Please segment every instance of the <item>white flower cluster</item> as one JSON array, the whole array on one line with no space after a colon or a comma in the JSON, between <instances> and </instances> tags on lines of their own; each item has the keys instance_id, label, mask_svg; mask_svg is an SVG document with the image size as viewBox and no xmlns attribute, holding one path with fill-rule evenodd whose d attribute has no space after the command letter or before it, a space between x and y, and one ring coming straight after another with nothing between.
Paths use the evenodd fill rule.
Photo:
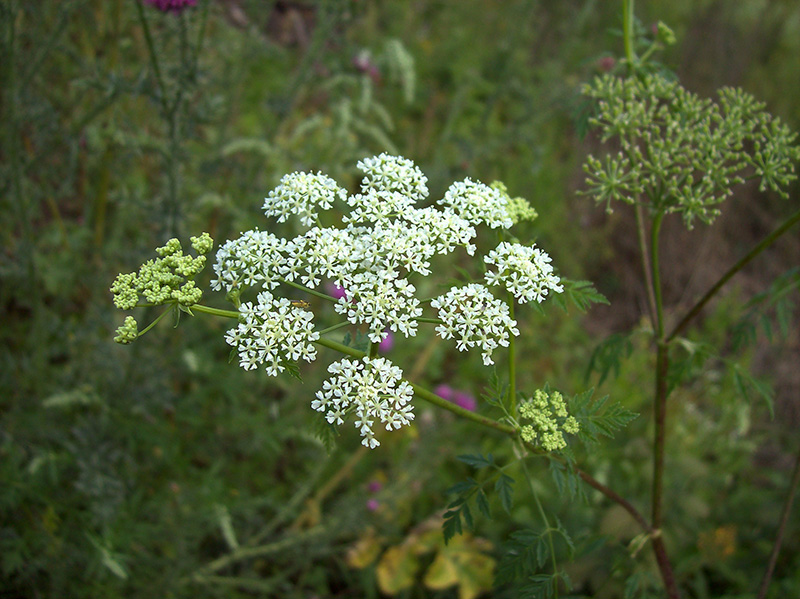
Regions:
<instances>
[{"instance_id":1,"label":"white flower cluster","mask_svg":"<svg viewBox=\"0 0 800 599\"><path fill-rule=\"evenodd\" d=\"M402 379L402 370L384 358L371 359L366 357L361 360L343 359L330 365L328 370L333 376L324 382L322 390L318 391L312 405L313 409L324 413L328 423L341 425L349 410L354 410L357 418L355 424L363 438L362 444L371 449L381 444L375 437L373 426L377 420L385 426L386 430L398 429L404 425L409 425L414 418L413 405L409 403L413 394L413 390L408 382Z\"/></svg>"},{"instance_id":2,"label":"white flower cluster","mask_svg":"<svg viewBox=\"0 0 800 599\"><path fill-rule=\"evenodd\" d=\"M357 163L357 167L366 174L361 184L362 193L366 195L372 190L394 192L406 196L414 202L424 199L428 196L427 178L412 161L402 157L396 157L383 153L378 156L365 159Z\"/></svg>"},{"instance_id":3,"label":"white flower cluster","mask_svg":"<svg viewBox=\"0 0 800 599\"><path fill-rule=\"evenodd\" d=\"M559 293L563 291L559 277L554 274L550 256L545 252L535 247L529 247L516 243L502 242L484 258L485 264L491 264L497 266L497 271L488 271L485 276L488 285L504 285L508 291L512 293L521 304L534 300L540 303L544 300L550 290Z\"/></svg>"},{"instance_id":4,"label":"white flower cluster","mask_svg":"<svg viewBox=\"0 0 800 599\"><path fill-rule=\"evenodd\" d=\"M302 224L306 226L312 226L317 219L316 207L327 210L331 208L335 199L345 200L346 192L332 178L320 173L294 172L283 177L278 187L271 191L265 201L263 208L267 216L274 216L278 218L278 222L285 222L292 213L298 215Z\"/></svg>"},{"instance_id":5,"label":"white flower cluster","mask_svg":"<svg viewBox=\"0 0 800 599\"><path fill-rule=\"evenodd\" d=\"M217 251L217 261L212 268L218 277L210 282L213 289L217 291L224 289L228 291L261 284L265 289L274 289L280 282L281 269L285 261L284 253L288 242L270 233L256 230L250 230L237 239L228 241Z\"/></svg>"},{"instance_id":6,"label":"white flower cluster","mask_svg":"<svg viewBox=\"0 0 800 599\"><path fill-rule=\"evenodd\" d=\"M293 173L282 178L280 185L265 198L264 211L282 222L295 214L308 230L288 240L260 230L249 231L218 249L213 289L239 292L245 287L261 287L257 302L240 305L240 325L226 334L226 341L238 350L241 367L252 370L263 364L270 375L277 375L293 361L316 359L313 343L320 335L313 328L311 312L271 294L282 282L317 289L325 280L345 290L333 308L352 324L367 326L369 341L379 343L392 331L414 337L423 311L410 275L430 275L432 257L462 248L473 256L477 224L507 228L513 226L510 199L506 191L466 179L451 186L437 206L421 208L416 205L428 197L427 178L409 159L382 154L357 163L364 175L359 193L349 196L337 183L323 174ZM366 447L378 446L372 428L376 421L395 429L413 419L411 386L401 379L402 371L383 358L342 360L329 367L331 375L312 405L332 423L341 425L347 412L354 411ZM495 348L509 345L510 335L520 335L508 307L480 283L454 288L430 302L442 321L435 330L444 339L455 339L460 351L480 346L484 363L490 365ZM498 268L485 276L488 285L504 284L521 302L544 299L548 291L562 291L545 252L514 244L501 244L484 259ZM337 198L352 208L339 227L320 227L318 211L330 209Z\"/></svg>"},{"instance_id":7,"label":"white flower cluster","mask_svg":"<svg viewBox=\"0 0 800 599\"><path fill-rule=\"evenodd\" d=\"M438 203L452 210L459 216L471 223L477 225L483 223L487 224L492 228L510 228L513 224L509 210L508 197L500 191L482 183L473 181L467 178L463 181L453 183Z\"/></svg>"},{"instance_id":8,"label":"white flower cluster","mask_svg":"<svg viewBox=\"0 0 800 599\"><path fill-rule=\"evenodd\" d=\"M452 287L447 293L432 300L431 306L439 310L439 316L443 323L437 326L436 331L444 339L456 338L459 351L463 351L476 345L482 347L482 357L485 365L493 365L492 352L499 346L508 346L510 335L519 336L519 331L516 327L516 321L510 317L509 306L495 298L485 286L477 284L469 284L462 287Z\"/></svg>"},{"instance_id":9,"label":"white flower cluster","mask_svg":"<svg viewBox=\"0 0 800 599\"><path fill-rule=\"evenodd\" d=\"M294 305L286 298L277 299L267 290L258 294L256 304L249 302L242 303L239 308L240 322L237 327L228 331L225 337L226 342L238 350L241 367L246 370L254 370L262 363L269 375L276 376L285 369L285 363L301 359L310 362L316 359L316 348L311 344L319 338L319 333L313 330L312 313Z\"/></svg>"}]
</instances>

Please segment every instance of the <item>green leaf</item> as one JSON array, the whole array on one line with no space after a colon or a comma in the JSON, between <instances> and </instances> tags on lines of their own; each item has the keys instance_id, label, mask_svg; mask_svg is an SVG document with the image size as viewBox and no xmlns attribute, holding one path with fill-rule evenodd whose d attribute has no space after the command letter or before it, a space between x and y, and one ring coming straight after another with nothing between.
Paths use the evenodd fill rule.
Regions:
<instances>
[{"instance_id":1,"label":"green leaf","mask_svg":"<svg viewBox=\"0 0 800 599\"><path fill-rule=\"evenodd\" d=\"M475 455L468 455L460 455L455 458L460 461L476 469L485 468L494 465L494 457L490 454L486 457L479 454Z\"/></svg>"},{"instance_id":2,"label":"green leaf","mask_svg":"<svg viewBox=\"0 0 800 599\"><path fill-rule=\"evenodd\" d=\"M443 535L445 544L447 544L454 536L462 534L461 512L460 508L455 510L450 510L446 511L443 517Z\"/></svg>"},{"instance_id":3,"label":"green leaf","mask_svg":"<svg viewBox=\"0 0 800 599\"><path fill-rule=\"evenodd\" d=\"M593 400L594 389L589 389L583 393L575 395L570 402L570 411L581 426L577 436L586 445L592 445L598 442L599 435L613 438L615 432L621 429L638 416L634 413L618 403L608 403L608 396Z\"/></svg>"},{"instance_id":4,"label":"green leaf","mask_svg":"<svg viewBox=\"0 0 800 599\"><path fill-rule=\"evenodd\" d=\"M750 400L750 395L749 390L751 390L766 403L770 413L771 418L774 418L774 392L770 385L756 378L748 371L740 365L734 362L730 363L733 377L734 384L741 397Z\"/></svg>"},{"instance_id":5,"label":"green leaf","mask_svg":"<svg viewBox=\"0 0 800 599\"><path fill-rule=\"evenodd\" d=\"M499 495L503 509L509 514L513 503L513 489L514 479L505 474L501 474L495 484L495 490Z\"/></svg>"},{"instance_id":6,"label":"green leaf","mask_svg":"<svg viewBox=\"0 0 800 599\"><path fill-rule=\"evenodd\" d=\"M489 520L491 517L491 513L489 504L487 496L483 490L484 489L479 489L476 498L476 505L481 514L485 516Z\"/></svg>"},{"instance_id":7,"label":"green leaf","mask_svg":"<svg viewBox=\"0 0 800 599\"><path fill-rule=\"evenodd\" d=\"M627 334L613 334L598 345L594 350L590 358L584 379L587 383L593 371L599 373L598 385L601 385L606 379L611 372L615 380L619 376L621 364L624 360L630 357L633 351L633 345L631 341L632 332Z\"/></svg>"},{"instance_id":8,"label":"green leaf","mask_svg":"<svg viewBox=\"0 0 800 599\"><path fill-rule=\"evenodd\" d=\"M562 278L561 283L564 289L562 293L552 295L554 302L565 311L567 311L568 302L572 304L580 311L585 313L593 303L599 303L608 305L610 303L606 297L597 291L591 282L580 280L573 280Z\"/></svg>"}]
</instances>

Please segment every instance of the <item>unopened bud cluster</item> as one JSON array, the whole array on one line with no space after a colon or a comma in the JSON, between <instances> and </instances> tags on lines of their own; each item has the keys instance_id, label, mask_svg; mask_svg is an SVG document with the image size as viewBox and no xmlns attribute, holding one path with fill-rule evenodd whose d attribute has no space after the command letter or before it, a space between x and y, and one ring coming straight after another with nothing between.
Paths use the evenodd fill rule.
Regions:
<instances>
[{"instance_id":1,"label":"unopened bud cluster","mask_svg":"<svg viewBox=\"0 0 800 599\"><path fill-rule=\"evenodd\" d=\"M579 425L575 418L568 414L563 396L557 391L548 392L540 389L535 392L533 397L521 403L518 408L520 420L527 423L523 424L520 430L520 436L523 441L540 446L548 451L557 451L567 446L563 433L576 434L579 430Z\"/></svg>"},{"instance_id":2,"label":"unopened bud cluster","mask_svg":"<svg viewBox=\"0 0 800 599\"><path fill-rule=\"evenodd\" d=\"M719 204L732 194L732 188L752 175L759 179L761 190L772 189L785 197L788 184L795 179L794 163L800 160L800 149L795 144L796 135L778 119L765 112L764 105L742 90L726 88L720 89L718 104L691 93L676 82L655 74L620 79L606 73L584 87L584 94L596 100L596 114L589 123L600 130L602 142L614 138L620 150L606 154L602 160L590 155L584 167L588 175L586 192L611 211L611 202L617 200L648 205L653 212L681 214L688 228L692 227L695 218L709 225L720 213ZM660 28L659 35L669 35Z\"/></svg>"}]
</instances>

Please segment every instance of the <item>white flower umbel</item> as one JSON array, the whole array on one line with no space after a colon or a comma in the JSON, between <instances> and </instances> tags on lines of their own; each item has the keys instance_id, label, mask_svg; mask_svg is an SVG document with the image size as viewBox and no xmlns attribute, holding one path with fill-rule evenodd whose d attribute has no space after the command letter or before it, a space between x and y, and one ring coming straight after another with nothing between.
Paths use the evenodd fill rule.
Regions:
<instances>
[{"instance_id":1,"label":"white flower umbel","mask_svg":"<svg viewBox=\"0 0 800 599\"><path fill-rule=\"evenodd\" d=\"M431 207L422 209L417 209L409 212L404 216L408 222L424 230L430 244L433 244L436 253L445 254L452 252L456 247L463 246L469 255L473 255L476 247L469 242L476 236L475 228L466 220L460 217L450 210L441 211Z\"/></svg>"},{"instance_id":2,"label":"white flower umbel","mask_svg":"<svg viewBox=\"0 0 800 599\"><path fill-rule=\"evenodd\" d=\"M240 361L240 366L246 370L253 370L262 364L269 375L276 376L285 369L285 364L290 361L304 360L311 363L316 357L316 349L312 343L319 339L319 333L313 330L313 313L302 308L292 305L291 301L285 298L275 299L269 291L264 291L258 294L256 304L245 302L239 307L240 321L237 327L228 331L225 337L226 342L238 350Z\"/></svg>"},{"instance_id":3,"label":"white flower umbel","mask_svg":"<svg viewBox=\"0 0 800 599\"><path fill-rule=\"evenodd\" d=\"M508 207L508 197L498 190L479 182L475 182L467 178L463 181L453 183L446 192L444 198L437 202L450 209L462 218L475 225L484 223L493 228L510 228L513 224Z\"/></svg>"},{"instance_id":4,"label":"white flower umbel","mask_svg":"<svg viewBox=\"0 0 800 599\"><path fill-rule=\"evenodd\" d=\"M267 216L273 216L278 218L278 222L285 222L292 213L299 216L301 223L306 226L311 226L317 221L317 209L326 210L330 209L335 199L345 199L346 193L335 180L321 173L294 172L283 177L278 187L271 191L265 201L263 208Z\"/></svg>"},{"instance_id":5,"label":"white flower umbel","mask_svg":"<svg viewBox=\"0 0 800 599\"><path fill-rule=\"evenodd\" d=\"M401 332L407 337L416 335L418 323L415 319L422 315L422 310L419 306L420 302L414 295L415 287L405 279L399 277L396 271L384 270L385 271L357 273L341 284L347 294L338 300L335 309L338 313L345 315L348 321L354 324L367 324L369 328L368 337L372 343L379 343L388 335L387 328Z\"/></svg>"},{"instance_id":6,"label":"white flower umbel","mask_svg":"<svg viewBox=\"0 0 800 599\"><path fill-rule=\"evenodd\" d=\"M462 287L452 287L447 293L432 300L431 306L439 310L439 318L444 322L436 327L437 333L444 339L456 338L459 351L463 351L476 345L481 347L484 365L493 365L492 352L499 346L508 346L510 335L519 336L519 331L516 327L516 321L511 318L508 306L493 296L487 288L479 284L469 284Z\"/></svg>"},{"instance_id":7,"label":"white flower umbel","mask_svg":"<svg viewBox=\"0 0 800 599\"><path fill-rule=\"evenodd\" d=\"M325 381L312 404L314 410L325 413L326 420L331 424L342 425L348 412L354 411L356 415L355 425L363 438L362 444L371 449L381 444L375 437L373 426L377 420L385 426L386 430L398 429L404 425L409 425L414 418L413 405L409 403L413 394L413 390L408 382L402 379L402 370L384 358L371 358L366 357L360 360L343 359L330 365L328 370L333 376Z\"/></svg>"},{"instance_id":8,"label":"white flower umbel","mask_svg":"<svg viewBox=\"0 0 800 599\"><path fill-rule=\"evenodd\" d=\"M357 163L358 168L366 175L361 184L362 193L366 195L373 191L396 192L410 199L412 203L425 199L428 195L427 178L411 160L382 153L381 155L365 159Z\"/></svg>"},{"instance_id":9,"label":"white flower umbel","mask_svg":"<svg viewBox=\"0 0 800 599\"><path fill-rule=\"evenodd\" d=\"M507 290L512 293L521 304L534 300L541 303L550 291L558 293L563 291L559 277L554 274L550 256L545 252L533 246L529 247L516 243L502 242L484 258L485 264L497 266L497 272L491 270L486 273L485 278L488 285L504 285Z\"/></svg>"},{"instance_id":10,"label":"white flower umbel","mask_svg":"<svg viewBox=\"0 0 800 599\"><path fill-rule=\"evenodd\" d=\"M259 284L268 289L274 289L280 282L279 270L285 262L284 252L287 246L286 240L277 237L273 234L256 230L250 230L237 239L228 241L217 251L217 261L212 268L218 277L210 282L213 289L217 291L223 289L229 291Z\"/></svg>"}]
</instances>

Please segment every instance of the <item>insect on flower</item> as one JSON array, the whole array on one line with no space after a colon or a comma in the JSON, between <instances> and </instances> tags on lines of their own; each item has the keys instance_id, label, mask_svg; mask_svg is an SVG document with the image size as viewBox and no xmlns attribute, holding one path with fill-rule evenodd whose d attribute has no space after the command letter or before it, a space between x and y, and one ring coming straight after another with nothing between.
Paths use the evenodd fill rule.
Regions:
<instances>
[{"instance_id":1,"label":"insect on flower","mask_svg":"<svg viewBox=\"0 0 800 599\"><path fill-rule=\"evenodd\" d=\"M293 307L296 307L304 309L308 309L312 306L311 305L308 301L302 300L291 300L290 302Z\"/></svg>"}]
</instances>

